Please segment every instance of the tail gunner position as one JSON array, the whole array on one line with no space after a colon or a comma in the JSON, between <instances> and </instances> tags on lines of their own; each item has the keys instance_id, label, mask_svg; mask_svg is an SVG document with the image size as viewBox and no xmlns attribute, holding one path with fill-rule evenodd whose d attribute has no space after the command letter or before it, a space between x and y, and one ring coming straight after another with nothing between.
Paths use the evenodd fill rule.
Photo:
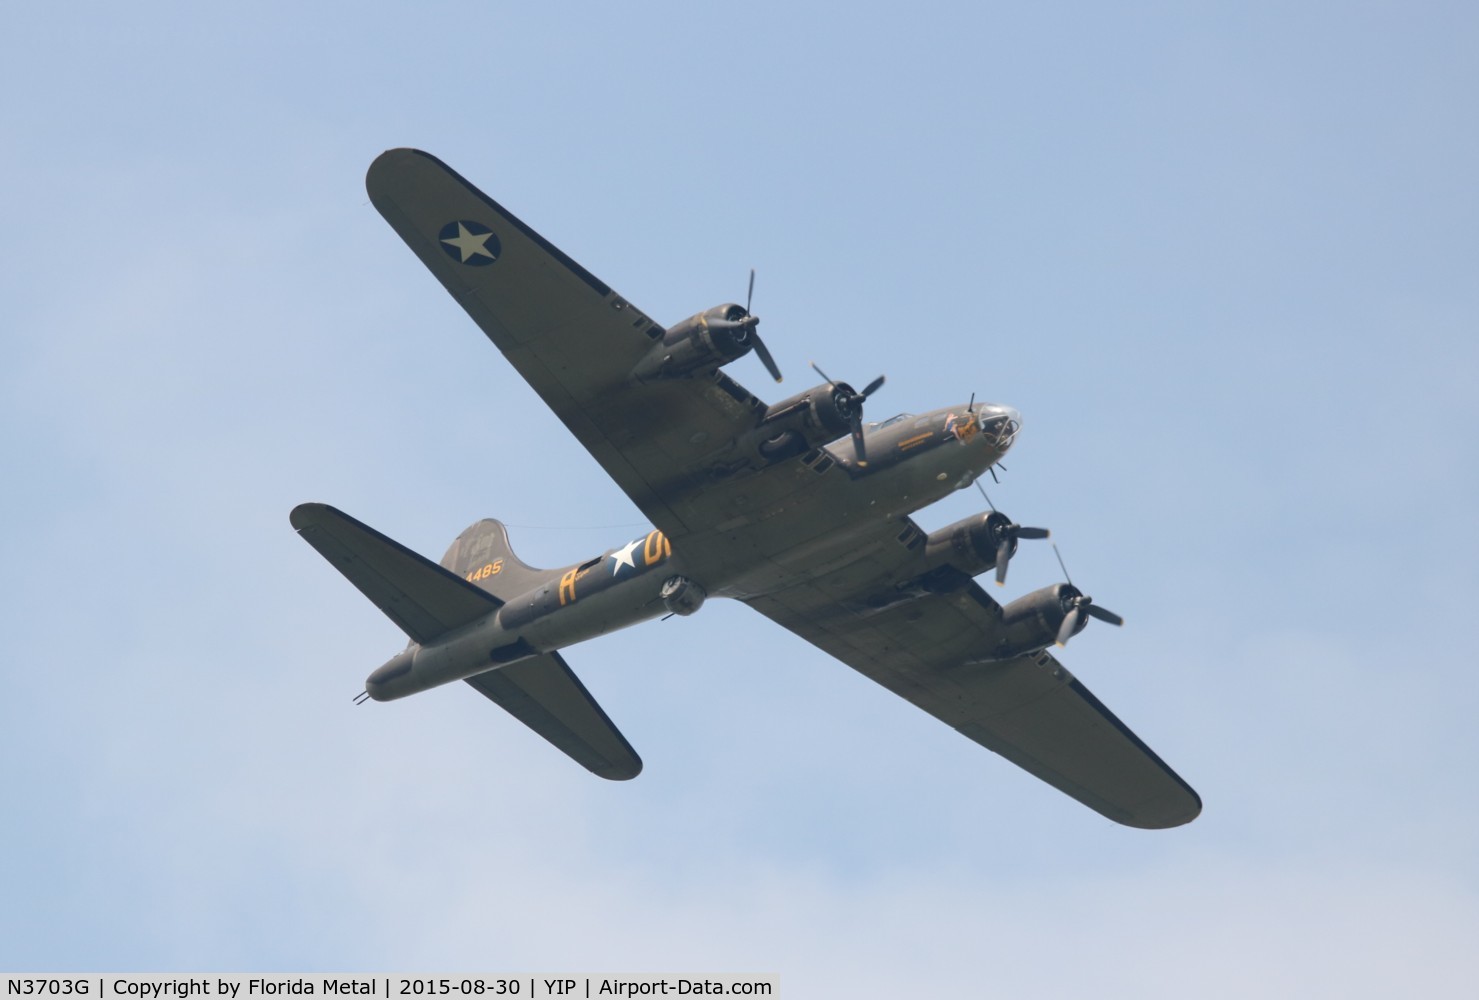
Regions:
<instances>
[{"instance_id":1,"label":"tail gunner position","mask_svg":"<svg viewBox=\"0 0 1479 1000\"><path fill-rule=\"evenodd\" d=\"M722 304L665 329L433 156L404 148L382 154L369 169L370 199L394 229L654 525L654 530L581 563L555 570L536 570L514 556L502 523L485 519L464 530L437 565L326 504L303 504L292 512L293 527L399 626L412 641L368 677L363 696L385 702L459 679L467 682L590 770L612 780L635 777L642 761L558 654L565 647L657 616L693 614L710 596L738 599L961 732L1116 822L1153 829L1187 823L1201 811L1196 793L1050 654L1095 618L1122 622L1069 583L1054 584L1000 606L973 578L992 569L1001 584L1020 539L1046 537L1046 530L1020 526L993 508L928 534L909 515L976 480L1011 449L1022 423L1013 408L976 402L865 424L863 406L885 382L881 375L860 392L816 369L821 383L775 404L765 404L721 370L752 351L777 382L781 377L748 304Z\"/></svg>"}]
</instances>

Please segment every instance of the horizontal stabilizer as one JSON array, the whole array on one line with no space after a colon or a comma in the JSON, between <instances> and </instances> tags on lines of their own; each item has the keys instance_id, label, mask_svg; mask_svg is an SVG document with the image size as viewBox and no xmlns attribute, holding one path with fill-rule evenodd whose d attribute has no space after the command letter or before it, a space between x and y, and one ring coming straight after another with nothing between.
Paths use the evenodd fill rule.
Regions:
<instances>
[{"instance_id":1,"label":"horizontal stabilizer","mask_svg":"<svg viewBox=\"0 0 1479 1000\"><path fill-rule=\"evenodd\" d=\"M637 777L643 766L639 757L558 653L549 653L468 678L465 681L594 774L612 780L625 780Z\"/></svg>"},{"instance_id":2,"label":"horizontal stabilizer","mask_svg":"<svg viewBox=\"0 0 1479 1000\"><path fill-rule=\"evenodd\" d=\"M290 522L307 541L414 641L426 645L448 632L471 623L498 609L502 601L337 509L321 503L306 503L292 509Z\"/></svg>"}]
</instances>

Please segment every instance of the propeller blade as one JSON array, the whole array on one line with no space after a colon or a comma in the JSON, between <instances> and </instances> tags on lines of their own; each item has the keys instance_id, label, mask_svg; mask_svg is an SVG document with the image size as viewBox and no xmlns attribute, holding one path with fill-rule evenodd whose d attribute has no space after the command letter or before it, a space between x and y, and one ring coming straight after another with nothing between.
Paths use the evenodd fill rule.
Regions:
<instances>
[{"instance_id":1,"label":"propeller blade","mask_svg":"<svg viewBox=\"0 0 1479 1000\"><path fill-rule=\"evenodd\" d=\"M1011 541L1009 535L1003 535L997 549L995 563L995 579L998 586L1004 585L1011 552Z\"/></svg>"},{"instance_id":2,"label":"propeller blade","mask_svg":"<svg viewBox=\"0 0 1479 1000\"><path fill-rule=\"evenodd\" d=\"M868 385L863 392L859 393L846 383L839 383L834 380L813 361L809 364L829 385L834 391L834 402L840 415L845 414L848 420L859 467L867 465L866 452L863 438L862 419L863 405L868 396L884 384L886 378L881 375Z\"/></svg>"},{"instance_id":3,"label":"propeller blade","mask_svg":"<svg viewBox=\"0 0 1479 1000\"><path fill-rule=\"evenodd\" d=\"M782 376L773 358L756 331L752 328L751 333L754 343L755 352L766 369L777 383L782 382Z\"/></svg>"},{"instance_id":4,"label":"propeller blade","mask_svg":"<svg viewBox=\"0 0 1479 1000\"><path fill-rule=\"evenodd\" d=\"M1071 575L1069 575L1058 548L1055 542L1052 547L1062 570L1066 581L1071 585L1072 585Z\"/></svg>"},{"instance_id":5,"label":"propeller blade","mask_svg":"<svg viewBox=\"0 0 1479 1000\"><path fill-rule=\"evenodd\" d=\"M1084 612L1076 603L1065 617L1056 636L1056 644L1061 647L1065 647L1068 641L1078 629Z\"/></svg>"},{"instance_id":6,"label":"propeller blade","mask_svg":"<svg viewBox=\"0 0 1479 1000\"><path fill-rule=\"evenodd\" d=\"M745 310L746 317L742 323L749 327L750 335L753 339L755 352L768 372L777 383L782 382L783 378L775 361L760 337L756 328L759 321L751 311L756 275L756 270L752 267L750 271Z\"/></svg>"},{"instance_id":7,"label":"propeller blade","mask_svg":"<svg viewBox=\"0 0 1479 1000\"><path fill-rule=\"evenodd\" d=\"M1057 643L1061 646L1066 645L1067 638L1075 632L1084 614L1116 626L1122 626L1125 620L1117 614L1094 604L1092 598L1081 593L1072 599L1073 605L1067 614L1058 632ZM1065 578L1071 588L1072 582L1057 546L1054 543L1053 548ZM1026 538L1025 531L1034 529L1022 529Z\"/></svg>"},{"instance_id":8,"label":"propeller blade","mask_svg":"<svg viewBox=\"0 0 1479 1000\"><path fill-rule=\"evenodd\" d=\"M1050 533L1049 529L1033 527L1017 526L1015 530L1015 534L1018 538L1025 539L1045 539L1049 537Z\"/></svg>"}]
</instances>

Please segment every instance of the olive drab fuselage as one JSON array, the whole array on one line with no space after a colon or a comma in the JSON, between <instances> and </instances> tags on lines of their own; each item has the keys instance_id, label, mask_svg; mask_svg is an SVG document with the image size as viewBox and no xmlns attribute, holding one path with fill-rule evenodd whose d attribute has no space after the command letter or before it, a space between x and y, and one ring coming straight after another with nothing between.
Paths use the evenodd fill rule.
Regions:
<instances>
[{"instance_id":1,"label":"olive drab fuselage","mask_svg":"<svg viewBox=\"0 0 1479 1000\"><path fill-rule=\"evenodd\" d=\"M511 598L508 583L514 568L497 558L460 570L465 579L504 601L496 611L425 646L414 643L368 676L365 690L375 700L390 700L556 650L663 615L694 613L708 596L741 597L784 585L784 571L767 558L738 552L721 574L710 570L700 579L686 568L682 553L661 532L655 530L593 558L559 570L537 571L519 565L520 589ZM782 459L825 475L835 468L853 480L846 508L831 513L836 528L808 542L807 561L816 562L842 555L854 542L846 526L883 517L901 518L969 485L1007 453L1021 426L1020 414L1008 406L974 403L917 415L905 414L865 427L867 462L858 461L851 438L844 437L811 451Z\"/></svg>"}]
</instances>

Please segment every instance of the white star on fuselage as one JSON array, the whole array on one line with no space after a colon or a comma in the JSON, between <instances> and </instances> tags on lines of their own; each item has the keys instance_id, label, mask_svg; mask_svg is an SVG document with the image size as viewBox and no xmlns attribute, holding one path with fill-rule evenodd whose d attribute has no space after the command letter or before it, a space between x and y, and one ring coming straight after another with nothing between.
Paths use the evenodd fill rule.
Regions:
<instances>
[{"instance_id":1,"label":"white star on fuselage","mask_svg":"<svg viewBox=\"0 0 1479 1000\"><path fill-rule=\"evenodd\" d=\"M624 565L636 570L633 555L634 550L641 544L641 540L634 540L623 548L612 551L611 556L614 562L613 569L613 576L618 575L620 568Z\"/></svg>"},{"instance_id":2,"label":"white star on fuselage","mask_svg":"<svg viewBox=\"0 0 1479 1000\"><path fill-rule=\"evenodd\" d=\"M487 240L493 235L491 231L480 235L476 235L470 232L463 223L458 222L458 236L454 238L444 238L441 242L455 247L462 253L461 261L466 264L474 255L481 255L495 260L497 256L486 248Z\"/></svg>"}]
</instances>

